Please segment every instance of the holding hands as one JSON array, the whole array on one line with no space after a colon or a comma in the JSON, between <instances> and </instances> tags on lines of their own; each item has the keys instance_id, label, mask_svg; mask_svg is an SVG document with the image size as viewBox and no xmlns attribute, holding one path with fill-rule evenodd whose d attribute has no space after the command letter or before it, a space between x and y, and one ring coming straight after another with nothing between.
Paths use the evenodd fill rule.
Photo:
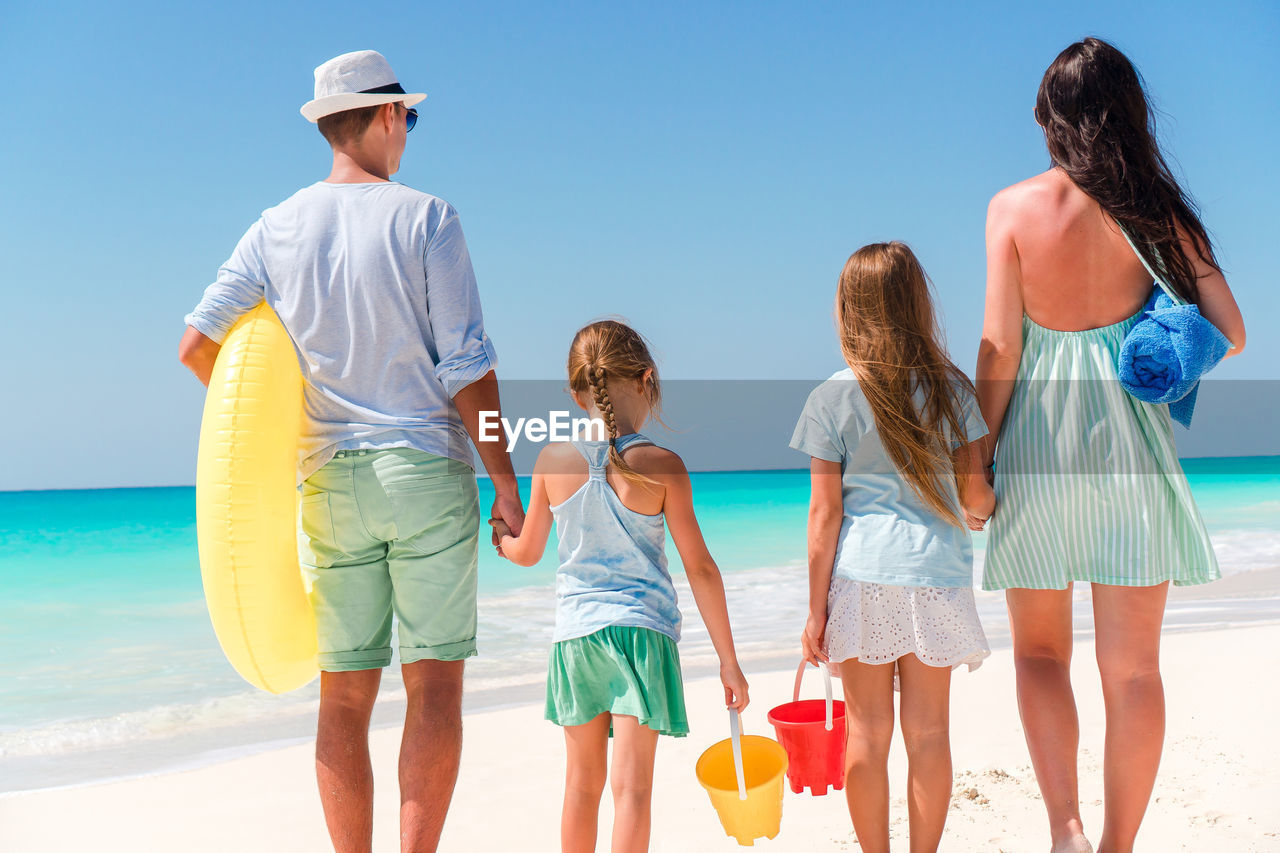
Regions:
<instances>
[{"instance_id":1,"label":"holding hands","mask_svg":"<svg viewBox=\"0 0 1280 853\"><path fill-rule=\"evenodd\" d=\"M491 543L498 548L499 555L505 556L500 546L502 538L506 536L518 536L523 526L524 520L524 510L518 495L498 493L492 506L489 522L492 528Z\"/></svg>"}]
</instances>

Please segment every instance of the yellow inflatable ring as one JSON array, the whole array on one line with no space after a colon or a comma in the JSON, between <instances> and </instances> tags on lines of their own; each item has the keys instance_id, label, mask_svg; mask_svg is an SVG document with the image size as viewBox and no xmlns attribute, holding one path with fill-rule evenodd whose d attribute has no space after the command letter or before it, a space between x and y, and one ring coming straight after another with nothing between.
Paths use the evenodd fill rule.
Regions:
<instances>
[{"instance_id":1,"label":"yellow inflatable ring","mask_svg":"<svg viewBox=\"0 0 1280 853\"><path fill-rule=\"evenodd\" d=\"M293 343L273 311L263 302L245 316L231 329L218 355L208 389L201 427L197 467L197 531L201 572L207 605L219 643L232 666L251 684L273 693L284 693L309 683L318 673L315 620L304 585L297 554L297 489L298 439L301 427L303 382Z\"/></svg>"}]
</instances>

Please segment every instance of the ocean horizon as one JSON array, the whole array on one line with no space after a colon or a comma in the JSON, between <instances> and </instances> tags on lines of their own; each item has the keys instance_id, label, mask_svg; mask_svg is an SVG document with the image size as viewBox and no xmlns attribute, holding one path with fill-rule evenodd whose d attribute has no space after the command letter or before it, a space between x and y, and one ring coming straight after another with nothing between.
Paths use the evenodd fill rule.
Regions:
<instances>
[{"instance_id":1,"label":"ocean horizon","mask_svg":"<svg viewBox=\"0 0 1280 853\"><path fill-rule=\"evenodd\" d=\"M0 491L0 653L5 661L0 687L0 793L169 769L309 736L318 694L316 683L280 697L251 689L230 667L216 642L203 600L195 533L195 490L191 485L118 488ZM744 662L774 662L792 655L806 606L805 532L809 474L803 469L693 472L695 504L706 539L724 575L735 632ZM538 700L553 623L555 537L538 565L522 569L481 548L478 656L467 663L468 709ZM1280 566L1280 456L1184 458L1183 464L1226 576ZM715 656L692 601L675 549L668 543L669 558L686 617L681 652L687 672L714 671ZM1166 624L1183 629L1280 617L1274 608L1185 606L1173 602ZM1002 595L979 595L980 613L994 647L1007 641ZM383 681L389 709L403 695L395 665ZM980 572L986 537L975 536L975 569ZM482 505L493 499L487 480L481 478ZM393 710L376 721L394 723Z\"/></svg>"}]
</instances>

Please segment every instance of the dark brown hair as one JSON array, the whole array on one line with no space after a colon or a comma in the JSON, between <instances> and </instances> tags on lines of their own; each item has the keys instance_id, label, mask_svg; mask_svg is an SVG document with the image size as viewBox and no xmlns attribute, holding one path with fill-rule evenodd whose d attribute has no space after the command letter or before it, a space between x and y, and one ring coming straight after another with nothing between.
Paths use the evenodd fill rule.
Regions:
<instances>
[{"instance_id":1,"label":"dark brown hair","mask_svg":"<svg viewBox=\"0 0 1280 853\"><path fill-rule=\"evenodd\" d=\"M637 482L652 483L653 481L628 466L616 448L617 430L609 388L609 383L641 380L650 371L644 391L652 418L657 418L660 410L661 396L656 364L642 336L627 324L614 320L601 320L585 326L576 333L570 348L567 365L570 389L577 394L589 394L607 429L610 444L609 460L625 478Z\"/></svg>"},{"instance_id":2,"label":"dark brown hair","mask_svg":"<svg viewBox=\"0 0 1280 853\"><path fill-rule=\"evenodd\" d=\"M383 105L374 105L334 113L321 118L316 122L320 132L332 147L336 147L359 139L372 123Z\"/></svg>"},{"instance_id":3,"label":"dark brown hair","mask_svg":"<svg viewBox=\"0 0 1280 853\"><path fill-rule=\"evenodd\" d=\"M870 406L883 449L914 492L933 511L954 525L964 526L951 490L963 488L964 479L956 477L952 451L952 436L964 444L967 435L959 393L973 393L973 384L947 355L931 301L928 278L908 245L896 241L866 245L848 258L839 278L836 315L842 354L859 381L859 387Z\"/></svg>"},{"instance_id":4,"label":"dark brown hair","mask_svg":"<svg viewBox=\"0 0 1280 853\"><path fill-rule=\"evenodd\" d=\"M1045 72L1037 93L1035 117L1044 130L1050 158L1082 190L1090 196L1128 232L1150 265L1163 272L1169 284L1185 299L1194 303L1198 296L1194 259L1189 257L1179 236L1179 228L1187 234L1199 258L1217 268L1213 249L1193 199L1177 183L1157 143L1155 115L1148 102L1141 77L1128 58L1111 44L1091 36L1064 49Z\"/></svg>"}]
</instances>

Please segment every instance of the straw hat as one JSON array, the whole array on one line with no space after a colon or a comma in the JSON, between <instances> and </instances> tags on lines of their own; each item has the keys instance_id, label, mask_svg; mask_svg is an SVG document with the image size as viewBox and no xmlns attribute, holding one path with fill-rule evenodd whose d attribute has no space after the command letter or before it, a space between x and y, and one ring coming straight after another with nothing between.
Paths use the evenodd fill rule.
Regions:
<instances>
[{"instance_id":1,"label":"straw hat","mask_svg":"<svg viewBox=\"0 0 1280 853\"><path fill-rule=\"evenodd\" d=\"M364 50L343 54L327 61L315 69L315 97L300 108L301 114L312 123L325 116L342 111L394 102L401 102L409 108L427 98L424 93L405 93L386 59L378 51Z\"/></svg>"}]
</instances>

